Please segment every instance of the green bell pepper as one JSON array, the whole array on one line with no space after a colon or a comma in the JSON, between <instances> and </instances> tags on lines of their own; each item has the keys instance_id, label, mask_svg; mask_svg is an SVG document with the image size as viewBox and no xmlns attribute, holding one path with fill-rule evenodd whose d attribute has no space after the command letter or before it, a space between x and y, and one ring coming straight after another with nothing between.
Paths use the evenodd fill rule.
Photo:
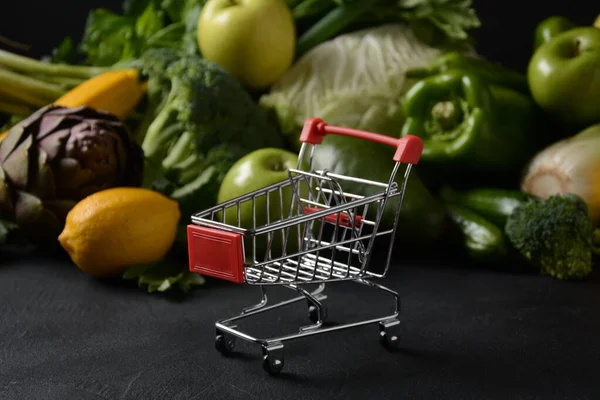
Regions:
<instances>
[{"instance_id":1,"label":"green bell pepper","mask_svg":"<svg viewBox=\"0 0 600 400\"><path fill-rule=\"evenodd\" d=\"M422 68L416 68L408 70L405 75L408 79L421 79L433 76L453 70L460 70L473 73L484 79L490 83L507 87L528 94L529 90L528 81L526 75L520 73L506 68L500 65L481 58L476 57L453 51L444 54L438 57L427 66Z\"/></svg>"},{"instance_id":2,"label":"green bell pepper","mask_svg":"<svg viewBox=\"0 0 600 400\"><path fill-rule=\"evenodd\" d=\"M403 107L406 119L401 131L401 136L414 135L423 138L424 146L421 161L426 165L447 167L456 166L482 172L504 173L518 171L539 148L536 132L538 109L530 96L505 86L491 82L475 72L457 69L452 69L446 72L427 77L415 83L406 93L403 103Z\"/></svg>"}]
</instances>

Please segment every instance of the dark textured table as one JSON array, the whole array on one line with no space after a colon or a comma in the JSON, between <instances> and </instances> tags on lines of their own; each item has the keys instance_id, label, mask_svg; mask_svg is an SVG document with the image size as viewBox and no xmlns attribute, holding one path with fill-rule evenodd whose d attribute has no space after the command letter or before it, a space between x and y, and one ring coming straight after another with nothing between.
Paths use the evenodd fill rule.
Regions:
<instances>
[{"instance_id":1,"label":"dark textured table","mask_svg":"<svg viewBox=\"0 0 600 400\"><path fill-rule=\"evenodd\" d=\"M238 341L235 356L224 357L214 348L214 322L258 300L258 288L213 281L183 299L148 294L135 287L95 281L65 261L51 261L20 256L3 262L0 268L0 399L259 399L438 398L482 399L486 398L594 399L600 391L595 366L600 359L597 337L600 333L600 287L598 278L585 283L561 282L544 277L456 267L394 265L385 283L402 294L402 342L399 350L391 353L379 344L377 324L311 337L285 344L285 370L275 379L262 370L260 348ZM334 322L386 313L392 306L387 296L352 283L338 283L327 286L329 314ZM278 334L292 331L308 322L304 302L244 323L243 327L257 334ZM281 289L274 292L278 295L290 295Z\"/></svg>"}]
</instances>

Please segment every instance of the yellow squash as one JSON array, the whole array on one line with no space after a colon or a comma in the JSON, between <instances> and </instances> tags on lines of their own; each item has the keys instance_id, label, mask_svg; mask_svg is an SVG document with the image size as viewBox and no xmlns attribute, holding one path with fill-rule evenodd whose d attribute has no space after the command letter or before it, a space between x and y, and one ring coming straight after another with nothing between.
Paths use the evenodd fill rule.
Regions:
<instances>
[{"instance_id":1,"label":"yellow squash","mask_svg":"<svg viewBox=\"0 0 600 400\"><path fill-rule=\"evenodd\" d=\"M134 69L125 69L106 72L98 75L86 81L72 89L64 95L56 100L54 104L66 107L74 107L87 106L112 113L122 120L126 118L135 108L144 96L147 88L146 82L140 80L138 71ZM5 137L8 132L0 133L0 141Z\"/></svg>"}]
</instances>

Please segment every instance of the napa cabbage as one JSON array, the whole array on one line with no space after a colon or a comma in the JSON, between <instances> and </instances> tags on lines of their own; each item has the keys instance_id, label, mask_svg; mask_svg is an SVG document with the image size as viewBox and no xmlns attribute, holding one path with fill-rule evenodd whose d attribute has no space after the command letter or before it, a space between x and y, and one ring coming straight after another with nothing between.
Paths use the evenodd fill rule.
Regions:
<instances>
[{"instance_id":1,"label":"napa cabbage","mask_svg":"<svg viewBox=\"0 0 600 400\"><path fill-rule=\"evenodd\" d=\"M407 70L425 66L442 53L442 49L427 45L419 40L407 24L386 24L374 28L370 28L342 35L316 46L297 61L278 82L274 84L269 92L260 98L259 104L273 114L292 146L297 146L299 133L305 120L310 117L319 117L329 124L367 130L398 137L404 119L401 106L403 94L410 85L405 76Z\"/></svg>"}]
</instances>

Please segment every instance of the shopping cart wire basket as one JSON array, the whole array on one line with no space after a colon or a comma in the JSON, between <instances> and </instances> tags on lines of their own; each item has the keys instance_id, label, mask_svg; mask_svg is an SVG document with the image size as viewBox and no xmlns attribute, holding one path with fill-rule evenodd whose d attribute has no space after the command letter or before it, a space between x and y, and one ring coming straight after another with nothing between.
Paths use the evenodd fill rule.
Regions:
<instances>
[{"instance_id":1,"label":"shopping cart wire basket","mask_svg":"<svg viewBox=\"0 0 600 400\"><path fill-rule=\"evenodd\" d=\"M216 322L216 349L225 354L232 353L236 338L262 345L263 367L271 374L278 374L283 366L283 342L299 338L369 324L378 323L381 342L388 347L398 346L399 298L397 292L372 281L386 276L391 260L392 250L404 193L412 165L418 164L423 148L422 140L412 134L399 139L371 132L328 125L319 118L310 118L305 122L300 138L302 144L299 152L297 168L288 168L288 179L225 202L191 216L191 222L188 226L189 271L234 282L260 286L262 298L259 303L244 309L239 315ZM388 145L396 148L393 158L394 166L387 182L380 182L313 169L315 153L327 134L341 135ZM382 291L392 296L394 301L394 312L389 315L332 326L322 325L328 314L322 300L326 300L325 284L337 281L353 281ZM303 300L307 301L309 317L312 323L288 335L266 338L253 337L237 328L235 321ZM274 304L268 304L267 289L271 285L280 285L298 292L299 296ZM387 238L387 253L383 264L377 271L370 263L376 243ZM387 206L394 206L394 222L383 226L382 217ZM368 195L359 195L348 190L353 184L371 188ZM399 183L396 178L402 165L406 167ZM319 284L311 292L305 288L305 284Z\"/></svg>"}]
</instances>

